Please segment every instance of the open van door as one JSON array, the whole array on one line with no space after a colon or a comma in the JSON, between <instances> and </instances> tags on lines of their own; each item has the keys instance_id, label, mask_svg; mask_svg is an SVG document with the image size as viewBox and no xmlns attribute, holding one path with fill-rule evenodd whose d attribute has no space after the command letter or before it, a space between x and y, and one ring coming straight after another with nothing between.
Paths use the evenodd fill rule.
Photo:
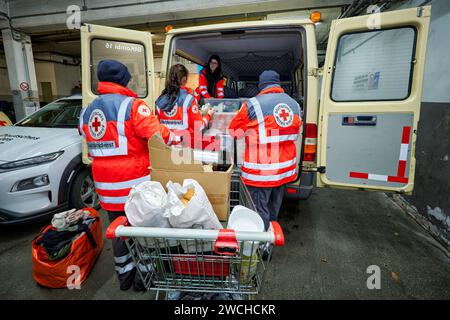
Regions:
<instances>
[{"instance_id":1,"label":"open van door","mask_svg":"<svg viewBox=\"0 0 450 320\"><path fill-rule=\"evenodd\" d=\"M421 101L423 77L431 6L423 7L349 18L332 21L325 62L319 116L318 187L326 186L356 189L367 189L411 193L414 185L415 156L414 156Z\"/></svg>"},{"instance_id":2,"label":"open van door","mask_svg":"<svg viewBox=\"0 0 450 320\"><path fill-rule=\"evenodd\" d=\"M127 87L132 90L152 108L154 104L153 96L154 80L153 50L151 39L151 34L147 32L108 27L89 24L81 26L81 47L82 69L82 89L83 107L87 107L91 101L97 97L98 93L97 64L104 59L112 59L117 60L126 65L131 75L131 79ZM91 163L87 156L87 148L83 140L83 163L88 164Z\"/></svg>"}]
</instances>

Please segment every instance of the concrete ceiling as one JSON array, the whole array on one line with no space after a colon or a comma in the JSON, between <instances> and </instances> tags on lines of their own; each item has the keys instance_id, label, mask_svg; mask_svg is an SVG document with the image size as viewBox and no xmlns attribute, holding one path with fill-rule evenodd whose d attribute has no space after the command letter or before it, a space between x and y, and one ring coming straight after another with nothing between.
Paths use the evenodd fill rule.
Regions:
<instances>
[{"instance_id":1,"label":"concrete ceiling","mask_svg":"<svg viewBox=\"0 0 450 320\"><path fill-rule=\"evenodd\" d=\"M171 24L177 27L182 27L225 22L265 19L268 14L304 10L333 8L339 12L343 7L351 4L353 0L217 0L213 1L193 0L66 0L41 1L19 0L0 0L0 18L2 13L7 14L13 27L32 36L33 48L36 52L52 51L75 56L79 55L79 31L67 29L66 22L69 16L67 12L69 7L75 5L80 9L80 22L125 27L133 29L150 31L155 34L154 43L164 42L164 26ZM155 55L161 55L163 46L154 45ZM8 20L0 19L0 28L8 26Z\"/></svg>"},{"instance_id":2,"label":"concrete ceiling","mask_svg":"<svg viewBox=\"0 0 450 320\"><path fill-rule=\"evenodd\" d=\"M128 21L128 24L120 26L121 27L136 30L147 31L152 34L153 49L155 56L162 56L164 46L162 45L165 40L165 32L164 30L167 25L171 25L176 28L204 25L214 23L222 23L242 21L257 20L265 19L266 15L252 15L251 17L243 18L238 18L234 16L229 17L211 18L203 18L182 20L163 22L139 24L129 24L135 21ZM49 51L56 52L73 56L80 56L79 30L58 30L60 31L32 32L31 37L34 52L45 52Z\"/></svg>"},{"instance_id":3,"label":"concrete ceiling","mask_svg":"<svg viewBox=\"0 0 450 320\"><path fill-rule=\"evenodd\" d=\"M71 14L66 12L75 6L80 9L82 23L104 24L111 26L116 26L195 19L208 18L216 18L239 15L243 18L255 14L264 14L297 10L305 10L313 8L341 7L351 4L353 0L218 0L212 1L194 0L73 0L34 1L26 0L16 0L10 1L0 0L3 4L0 9L6 10L14 27L31 34L38 32L63 30L67 28L66 23Z\"/></svg>"},{"instance_id":4,"label":"concrete ceiling","mask_svg":"<svg viewBox=\"0 0 450 320\"><path fill-rule=\"evenodd\" d=\"M163 43L165 38L164 27L171 23L175 28L217 23L266 19L308 18L312 10L321 10L323 19L316 27L319 53L324 51L331 21L341 15L345 8L350 8L349 4L376 2L381 1L321 0L219 0L207 2L199 0L92 0L64 0L42 1L16 0L0 0L0 12L7 12L11 19L12 26L31 35L33 46L33 51L37 53L52 52L76 57L80 57L79 30L69 30L66 25L67 14L66 10L69 5L77 5L81 10L81 23L92 23L123 27L132 29L150 31L153 35L153 47L155 57L162 56L163 45L156 45ZM7 20L0 18L0 27L7 25Z\"/></svg>"}]
</instances>

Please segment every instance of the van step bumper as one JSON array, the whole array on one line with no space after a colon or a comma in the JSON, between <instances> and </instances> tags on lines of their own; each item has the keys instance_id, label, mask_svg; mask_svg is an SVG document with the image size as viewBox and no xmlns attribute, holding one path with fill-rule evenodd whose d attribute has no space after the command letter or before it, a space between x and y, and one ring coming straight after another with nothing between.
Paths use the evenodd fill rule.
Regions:
<instances>
[{"instance_id":1,"label":"van step bumper","mask_svg":"<svg viewBox=\"0 0 450 320\"><path fill-rule=\"evenodd\" d=\"M301 174L300 181L290 184L286 186L284 198L294 199L301 200L305 200L309 198L314 188L314 184L315 172L302 172Z\"/></svg>"}]
</instances>

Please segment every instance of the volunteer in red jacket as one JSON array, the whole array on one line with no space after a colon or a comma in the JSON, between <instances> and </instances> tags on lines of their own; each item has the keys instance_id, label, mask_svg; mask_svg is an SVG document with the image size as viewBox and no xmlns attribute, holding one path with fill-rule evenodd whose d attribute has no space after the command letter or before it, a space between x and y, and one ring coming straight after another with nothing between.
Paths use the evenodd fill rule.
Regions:
<instances>
[{"instance_id":1,"label":"volunteer in red jacket","mask_svg":"<svg viewBox=\"0 0 450 320\"><path fill-rule=\"evenodd\" d=\"M223 78L221 61L219 55L212 55L209 59L208 64L203 68L199 74L199 87L197 87L194 94L198 103L201 98L216 98L220 99L224 98L224 82Z\"/></svg>"},{"instance_id":2,"label":"volunteer in red jacket","mask_svg":"<svg viewBox=\"0 0 450 320\"><path fill-rule=\"evenodd\" d=\"M214 111L210 108L205 116L201 116L196 100L191 93L191 90L185 86L188 76L188 71L184 65L180 64L176 64L170 68L165 87L161 95L156 102L156 114L160 122L172 131L175 135L174 142L179 144L182 140L184 145L192 147L197 147L201 148L201 144L202 130L208 127L214 113ZM194 141L198 141L196 144Z\"/></svg>"},{"instance_id":3,"label":"volunteer in red jacket","mask_svg":"<svg viewBox=\"0 0 450 320\"><path fill-rule=\"evenodd\" d=\"M137 99L136 93L126 87L131 77L126 65L114 60L101 60L97 68L97 76L99 80L98 89L99 96L81 113L79 126L80 132L86 140L89 154L93 158L92 167L93 178L102 208L107 211L111 222L118 217L125 215L124 206L131 187L145 181L149 181L149 171L150 161L147 141L156 133L160 133L166 143L170 144L173 135L166 126L161 125L144 101ZM124 241L116 238L113 242L113 250L115 262L115 268L117 272L121 290L127 290L134 283L136 272L135 264L130 256ZM137 284L134 289L142 289Z\"/></svg>"},{"instance_id":4,"label":"volunteer in red jacket","mask_svg":"<svg viewBox=\"0 0 450 320\"><path fill-rule=\"evenodd\" d=\"M299 104L283 91L280 85L280 79L278 73L270 70L262 73L259 78L259 85L260 93L255 97L245 102L229 126L229 133L236 138L246 137L246 147L242 169L242 179L247 186L258 211L264 222L267 231L270 221L276 221L283 197L286 184L297 179L297 156L296 143L302 121Z\"/></svg>"}]
</instances>

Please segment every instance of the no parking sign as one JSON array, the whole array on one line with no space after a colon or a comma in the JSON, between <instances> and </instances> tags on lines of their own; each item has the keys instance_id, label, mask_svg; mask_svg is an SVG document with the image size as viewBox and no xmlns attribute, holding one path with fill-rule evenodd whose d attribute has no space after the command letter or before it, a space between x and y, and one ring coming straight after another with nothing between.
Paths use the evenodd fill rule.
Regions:
<instances>
[{"instance_id":1,"label":"no parking sign","mask_svg":"<svg viewBox=\"0 0 450 320\"><path fill-rule=\"evenodd\" d=\"M21 82L20 85L20 89L23 91L28 91L29 89L29 84L26 82Z\"/></svg>"}]
</instances>

